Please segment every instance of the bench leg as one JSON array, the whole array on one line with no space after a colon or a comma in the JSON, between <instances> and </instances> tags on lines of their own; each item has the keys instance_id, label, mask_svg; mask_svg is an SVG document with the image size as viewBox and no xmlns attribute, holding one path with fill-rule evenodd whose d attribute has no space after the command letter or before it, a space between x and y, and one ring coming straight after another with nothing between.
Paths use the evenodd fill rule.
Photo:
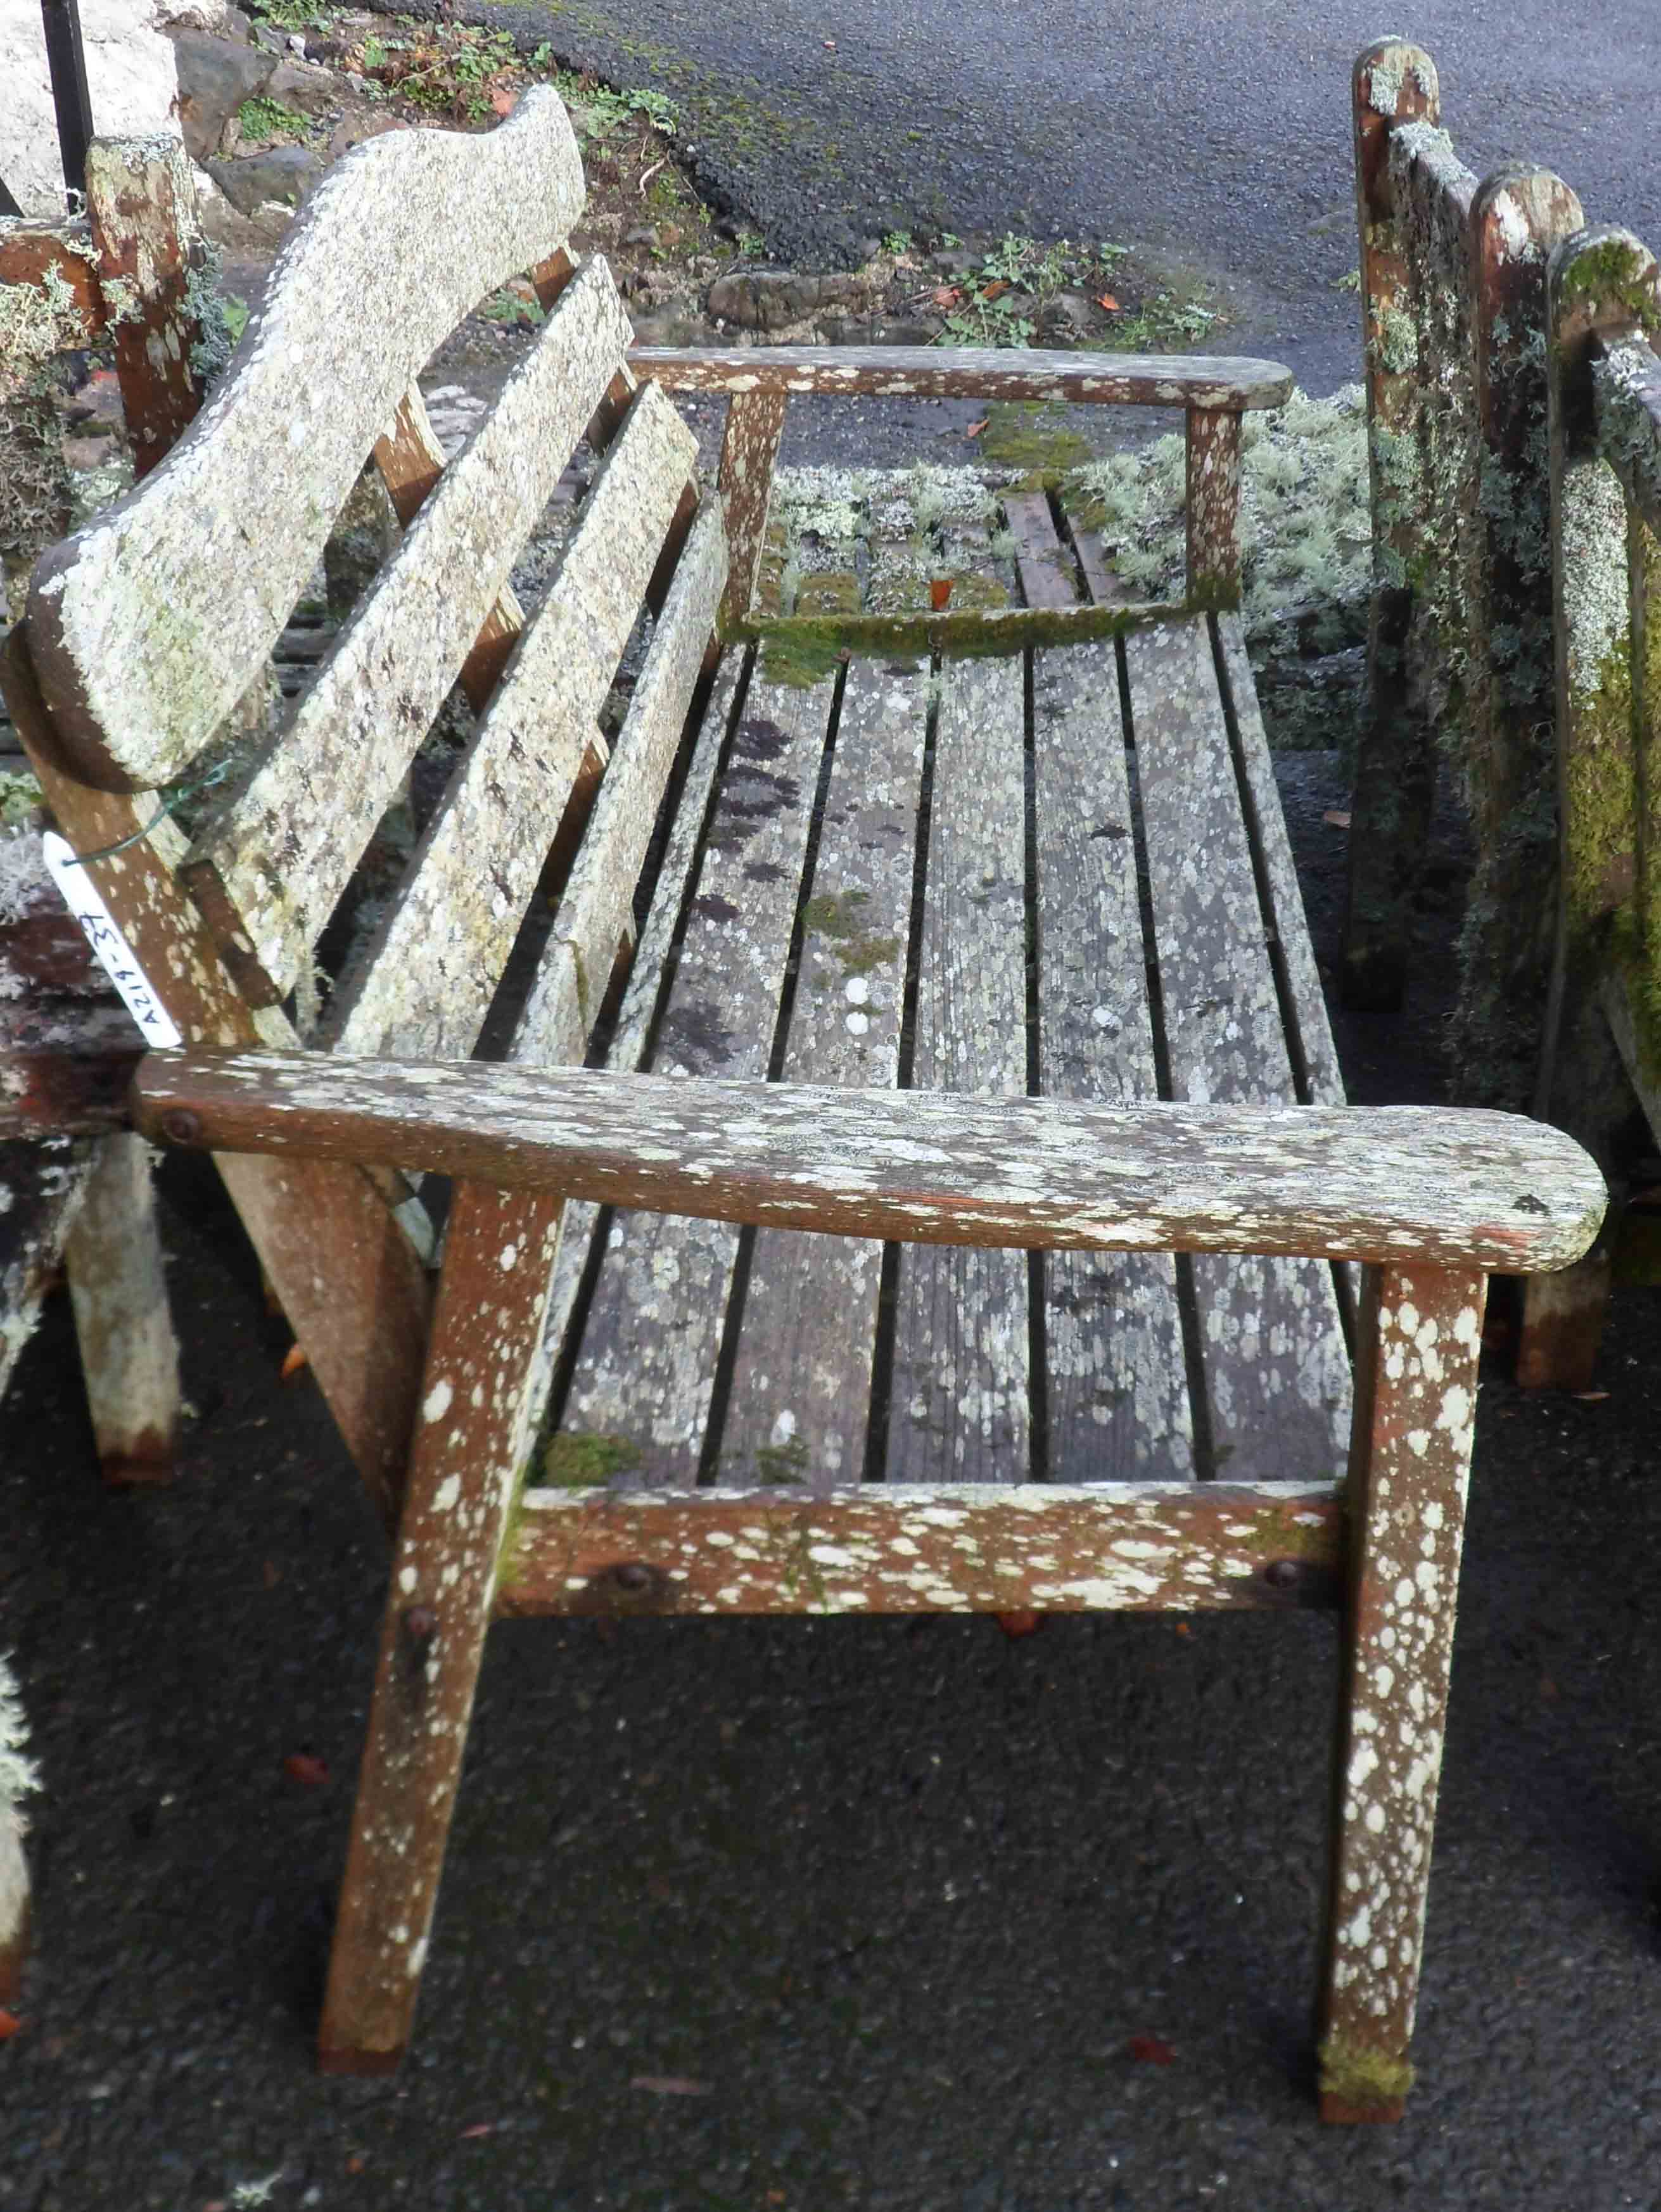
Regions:
<instances>
[{"instance_id":1,"label":"bench leg","mask_svg":"<svg viewBox=\"0 0 1661 2212\"><path fill-rule=\"evenodd\" d=\"M1515 1378L1521 1388L1584 1391L1592 1387L1611 1289L1612 1268L1609 1253L1601 1243L1580 1261L1556 1273L1524 1278L1522 1285L1521 1316Z\"/></svg>"},{"instance_id":2,"label":"bench leg","mask_svg":"<svg viewBox=\"0 0 1661 2212\"><path fill-rule=\"evenodd\" d=\"M65 1246L64 1255L91 1419L105 1480L113 1484L167 1480L173 1474L179 1413L177 1345L171 1322L156 1219L149 1146L137 1135L116 1134L105 1139Z\"/></svg>"},{"instance_id":3,"label":"bench leg","mask_svg":"<svg viewBox=\"0 0 1661 2212\"><path fill-rule=\"evenodd\" d=\"M319 2063L326 2072L386 2075L397 2069L411 2033L495 1588L499 1553L535 1416L526 1385L540 1334L563 1203L462 1183L456 1187L387 1606L319 2033Z\"/></svg>"},{"instance_id":4,"label":"bench leg","mask_svg":"<svg viewBox=\"0 0 1661 2212\"><path fill-rule=\"evenodd\" d=\"M1409 2054L1416 2001L1450 1667L1486 1283L1482 1274L1423 1267L1368 1267L1365 1275L1348 1494L1354 1553L1335 1797L1335 1838L1320 2052L1322 2118L1336 2122L1399 2118L1413 2075Z\"/></svg>"}]
</instances>

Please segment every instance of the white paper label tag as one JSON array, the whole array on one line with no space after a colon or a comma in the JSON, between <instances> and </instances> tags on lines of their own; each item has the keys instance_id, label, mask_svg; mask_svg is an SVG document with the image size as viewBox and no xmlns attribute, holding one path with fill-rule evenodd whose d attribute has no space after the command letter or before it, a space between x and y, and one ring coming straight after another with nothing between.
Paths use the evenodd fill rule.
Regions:
<instances>
[{"instance_id":1,"label":"white paper label tag","mask_svg":"<svg viewBox=\"0 0 1661 2212\"><path fill-rule=\"evenodd\" d=\"M85 934L93 952L115 987L150 1047L165 1049L181 1046L183 1039L135 958L102 898L69 843L58 834L48 831L43 835L44 857L64 899Z\"/></svg>"}]
</instances>

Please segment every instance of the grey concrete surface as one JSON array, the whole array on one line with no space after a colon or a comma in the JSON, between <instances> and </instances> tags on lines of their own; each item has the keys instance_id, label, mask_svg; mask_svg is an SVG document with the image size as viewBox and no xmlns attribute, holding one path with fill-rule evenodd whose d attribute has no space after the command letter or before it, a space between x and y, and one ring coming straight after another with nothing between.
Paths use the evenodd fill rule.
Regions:
<instances>
[{"instance_id":1,"label":"grey concrete surface","mask_svg":"<svg viewBox=\"0 0 1661 2212\"><path fill-rule=\"evenodd\" d=\"M1324 392L1358 373L1355 301L1334 288L1357 260L1350 178L1349 73L1355 54L1374 37L1397 31L1428 48L1441 74L1444 119L1463 158L1480 174L1506 158L1554 166L1580 194L1591 221L1617 221L1661 240L1661 163L1654 151L1661 100L1661 12L1651 0L1597 0L1573 9L1555 0L1425 0L1394 22L1354 0L1023 0L1022 4L973 8L946 0L561 0L557 9L453 0L457 14L498 23L621 85L651 84L681 101L699 175L715 198L760 223L772 253L812 266L851 258L859 242L893 225L1110 239L1163 252L1177 269L1210 273L1234 302L1230 347L1288 360L1308 390ZM398 0L428 15L450 0Z\"/></svg>"}]
</instances>

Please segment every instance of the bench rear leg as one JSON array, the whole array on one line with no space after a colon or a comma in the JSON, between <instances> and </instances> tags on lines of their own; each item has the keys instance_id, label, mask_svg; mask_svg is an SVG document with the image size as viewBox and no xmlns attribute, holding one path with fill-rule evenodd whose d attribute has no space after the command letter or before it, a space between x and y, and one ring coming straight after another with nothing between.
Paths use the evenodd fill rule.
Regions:
<instances>
[{"instance_id":1,"label":"bench rear leg","mask_svg":"<svg viewBox=\"0 0 1661 2212\"><path fill-rule=\"evenodd\" d=\"M1481 1273L1395 1266L1366 1269L1348 1495L1355 1544L1335 1784L1335 1836L1320 2051L1322 2116L1331 2121L1381 2121L1399 2118L1413 2075L1409 2054L1416 2002L1448 1685L1486 1282Z\"/></svg>"},{"instance_id":2,"label":"bench rear leg","mask_svg":"<svg viewBox=\"0 0 1661 2212\"><path fill-rule=\"evenodd\" d=\"M495 1588L498 1556L535 1412L527 1383L542 1325L563 1206L560 1200L457 1184L386 1607L319 2035L319 2062L324 2071L375 2075L395 2070L411 2033Z\"/></svg>"},{"instance_id":3,"label":"bench rear leg","mask_svg":"<svg viewBox=\"0 0 1661 2212\"><path fill-rule=\"evenodd\" d=\"M64 1253L90 1416L105 1479L112 1484L167 1480L173 1474L179 1413L177 1345L171 1322L157 1225L149 1146L141 1137L120 1133L104 1139Z\"/></svg>"}]
</instances>

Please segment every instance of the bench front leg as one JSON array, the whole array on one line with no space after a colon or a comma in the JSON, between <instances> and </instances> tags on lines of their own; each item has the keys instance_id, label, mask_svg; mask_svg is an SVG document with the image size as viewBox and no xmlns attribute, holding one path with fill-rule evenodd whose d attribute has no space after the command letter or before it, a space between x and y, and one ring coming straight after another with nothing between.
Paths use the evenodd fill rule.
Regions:
<instances>
[{"instance_id":1,"label":"bench front leg","mask_svg":"<svg viewBox=\"0 0 1661 2212\"><path fill-rule=\"evenodd\" d=\"M1365 1269L1348 1504L1354 1534L1342 1722L1338 1734L1335 1838L1320 2052L1322 2117L1338 2122L1399 2118L1413 2074L1409 2052L1416 2003L1475 1413L1486 1278L1480 1272L1376 1264Z\"/></svg>"},{"instance_id":2,"label":"bench front leg","mask_svg":"<svg viewBox=\"0 0 1661 2212\"><path fill-rule=\"evenodd\" d=\"M397 1543L319 2032L319 2064L325 2072L381 2075L394 2071L410 2039L505 1531L540 1404L528 1382L538 1352L563 1210L561 1199L462 1182L456 1186Z\"/></svg>"}]
</instances>

